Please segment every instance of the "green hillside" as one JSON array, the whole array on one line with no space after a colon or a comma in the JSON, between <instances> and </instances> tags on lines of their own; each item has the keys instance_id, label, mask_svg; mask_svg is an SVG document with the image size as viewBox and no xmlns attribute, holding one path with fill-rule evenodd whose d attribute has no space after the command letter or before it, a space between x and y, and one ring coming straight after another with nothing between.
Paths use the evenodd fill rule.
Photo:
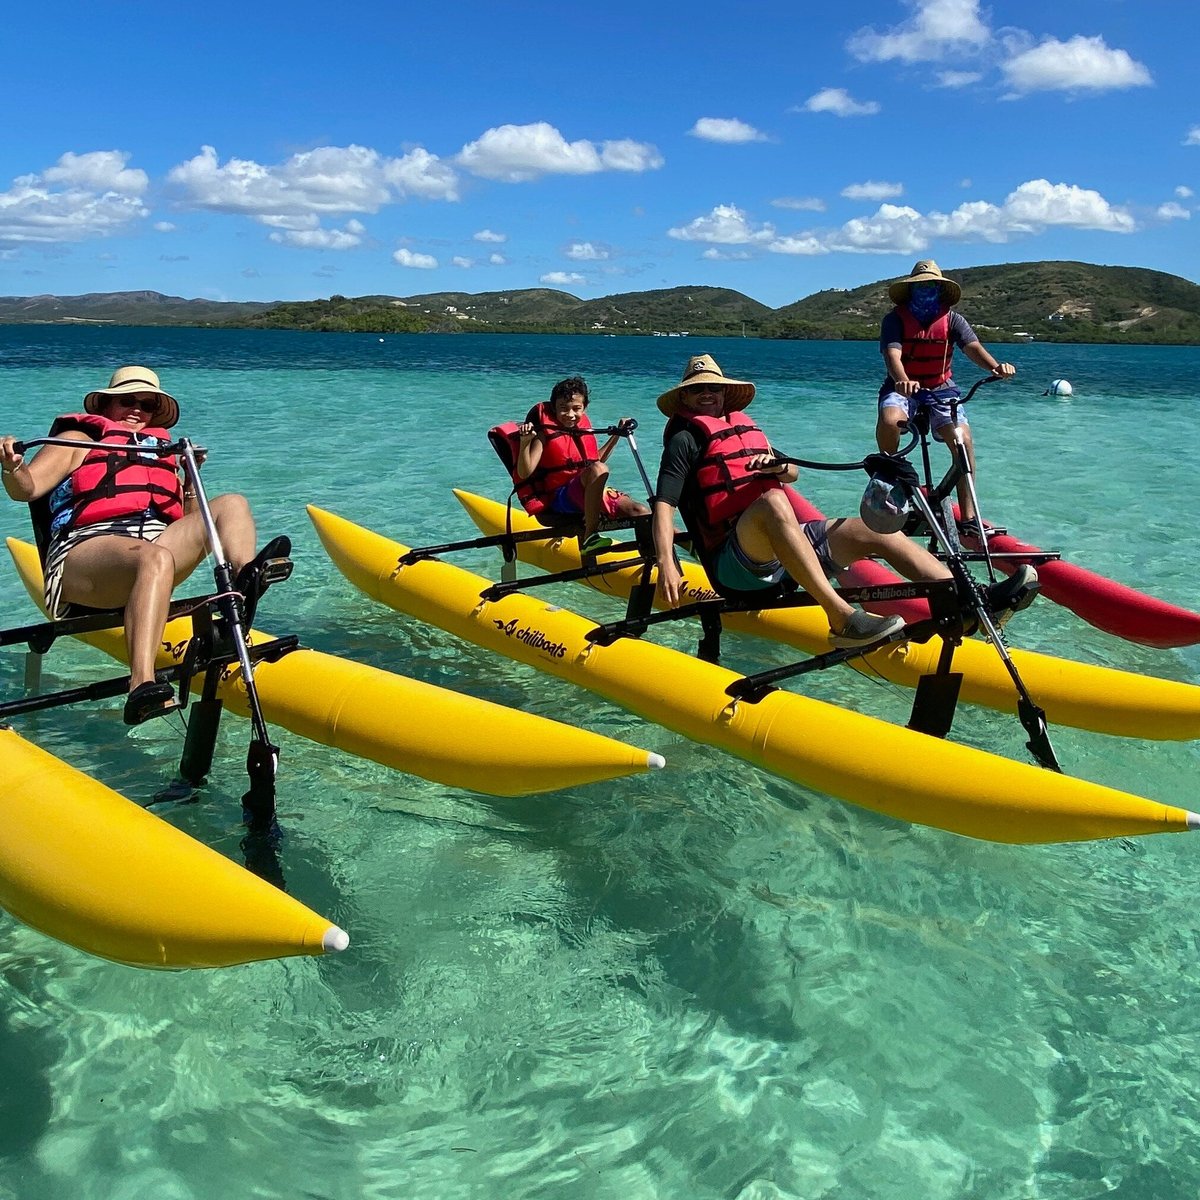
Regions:
<instances>
[{"instance_id":1,"label":"green hillside","mask_svg":"<svg viewBox=\"0 0 1200 1200\"><path fill-rule=\"evenodd\" d=\"M234 303L168 296L154 291L109 292L65 297L46 295L27 297L0 297L0 323L26 324L43 323L70 324L161 325L196 326L222 324L273 306L262 302Z\"/></svg>"},{"instance_id":2,"label":"green hillside","mask_svg":"<svg viewBox=\"0 0 1200 1200\"><path fill-rule=\"evenodd\" d=\"M732 289L698 286L625 293L585 301L561 290L540 288L478 293L443 292L401 297L373 295L275 303L228 303L172 297L149 291L75 296L0 297L0 323L99 323L129 325L214 325L338 332L476 332L735 335L797 339L876 339L881 318L890 307L886 279L852 289L824 290L776 310ZM1038 262L944 270L964 288L959 308L988 342L1031 341L1200 344L1200 286L1180 277L1142 268L1101 266L1074 262Z\"/></svg>"},{"instance_id":3,"label":"green hillside","mask_svg":"<svg viewBox=\"0 0 1200 1200\"><path fill-rule=\"evenodd\" d=\"M1023 340L1022 335L1041 341L1099 342L1200 343L1200 286L1179 277L1140 268L1112 267L1070 262L1037 262L961 269L943 268L964 290L958 307L984 337L991 341ZM774 312L764 331L768 337L871 338L877 336L880 318L891 307L886 280L850 290L825 290Z\"/></svg>"}]
</instances>

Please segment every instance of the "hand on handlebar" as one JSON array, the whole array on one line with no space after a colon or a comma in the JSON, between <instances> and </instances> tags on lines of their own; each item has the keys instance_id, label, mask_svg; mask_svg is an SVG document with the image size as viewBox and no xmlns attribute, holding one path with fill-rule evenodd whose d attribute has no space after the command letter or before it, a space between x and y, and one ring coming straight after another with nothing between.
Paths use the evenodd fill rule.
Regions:
<instances>
[{"instance_id":1,"label":"hand on handlebar","mask_svg":"<svg viewBox=\"0 0 1200 1200\"><path fill-rule=\"evenodd\" d=\"M992 370L992 375L998 378L1010 378L1016 375L1016 369L1012 364L1006 363L998 363Z\"/></svg>"}]
</instances>

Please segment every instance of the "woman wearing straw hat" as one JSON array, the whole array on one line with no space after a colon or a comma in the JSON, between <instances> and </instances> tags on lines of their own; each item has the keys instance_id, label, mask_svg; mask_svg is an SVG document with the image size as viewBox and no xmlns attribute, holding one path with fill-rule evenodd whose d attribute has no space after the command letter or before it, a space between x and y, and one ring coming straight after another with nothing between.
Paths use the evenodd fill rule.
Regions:
<instances>
[{"instance_id":1,"label":"woman wearing straw hat","mask_svg":"<svg viewBox=\"0 0 1200 1200\"><path fill-rule=\"evenodd\" d=\"M206 534L194 493L182 487L173 457L88 450L89 443L100 441L162 447L171 441L166 431L180 418L178 401L162 389L156 372L133 364L114 371L108 387L86 393L83 413L56 418L50 435L81 444L78 449L56 444L44 446L29 460L16 451L13 436L0 437L0 475L9 498L34 505L48 510L48 528L39 530L44 548L45 600L51 619L62 619L72 604L101 609L123 608L130 667L130 693L124 708L125 723L133 725L174 710L172 686L155 678L155 657L161 640L173 588L193 572L207 554ZM245 497L229 493L212 500L210 505L220 538L249 606L259 597L258 564L266 558L287 556L291 543L278 537L255 558L255 526Z\"/></svg>"},{"instance_id":2,"label":"woman wearing straw hat","mask_svg":"<svg viewBox=\"0 0 1200 1200\"><path fill-rule=\"evenodd\" d=\"M752 594L775 590L787 574L817 601L828 617L833 645L852 647L875 642L899 632L905 623L900 616L880 616L853 608L835 592L827 577L860 558L880 556L910 580L950 579L952 573L928 551L899 532L879 532L859 517L799 522L783 485L798 478L795 465L780 463L757 425L743 413L755 396L754 384L726 378L711 355L691 357L680 384L658 397L658 407L668 419L654 505L654 537L659 588L665 602L674 608L680 601L682 577L674 555L674 514L679 509L693 538L693 546L715 588L722 593Z\"/></svg>"},{"instance_id":3,"label":"woman wearing straw hat","mask_svg":"<svg viewBox=\"0 0 1200 1200\"><path fill-rule=\"evenodd\" d=\"M976 365L1004 379L1017 373L1011 364L999 362L987 351L966 319L953 309L961 297L961 286L944 276L934 260L919 260L909 275L890 284L889 295L895 306L881 322L880 348L888 373L880 389L876 433L878 447L885 452L896 452L900 443L900 424L909 420L921 404L928 409L932 434L949 444L954 437L951 402L962 396L952 377L952 354L956 346ZM977 532L977 516L966 480L957 485L964 532ZM971 469L975 467L973 442L965 411L958 409L958 420Z\"/></svg>"}]
</instances>

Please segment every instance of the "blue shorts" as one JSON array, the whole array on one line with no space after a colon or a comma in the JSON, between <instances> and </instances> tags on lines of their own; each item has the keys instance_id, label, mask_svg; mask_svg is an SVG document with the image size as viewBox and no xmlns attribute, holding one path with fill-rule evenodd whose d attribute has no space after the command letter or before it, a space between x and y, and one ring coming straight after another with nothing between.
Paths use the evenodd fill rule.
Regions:
<instances>
[{"instance_id":1,"label":"blue shorts","mask_svg":"<svg viewBox=\"0 0 1200 1200\"><path fill-rule=\"evenodd\" d=\"M786 571L778 560L759 564L747 556L737 539L735 532L731 532L713 561L716 581L721 587L738 591L758 591L774 587L785 577ZM802 528L819 560L822 571L828 576L834 575L841 568L830 557L828 543L829 520L819 519L803 523Z\"/></svg>"},{"instance_id":2,"label":"blue shorts","mask_svg":"<svg viewBox=\"0 0 1200 1200\"><path fill-rule=\"evenodd\" d=\"M929 412L931 431L935 433L945 427L952 424L951 401L961 399L961 393L957 387L951 384L932 390L924 390L910 398L890 390L881 393L878 406L880 414L887 408L900 408L910 420L916 412L923 408ZM969 425L965 407L960 405L958 409L958 424L965 427Z\"/></svg>"}]
</instances>

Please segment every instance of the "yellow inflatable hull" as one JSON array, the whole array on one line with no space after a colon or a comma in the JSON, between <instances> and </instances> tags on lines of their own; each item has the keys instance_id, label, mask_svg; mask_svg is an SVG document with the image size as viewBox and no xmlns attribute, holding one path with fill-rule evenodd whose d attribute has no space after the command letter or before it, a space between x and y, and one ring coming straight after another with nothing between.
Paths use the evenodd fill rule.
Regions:
<instances>
[{"instance_id":1,"label":"yellow inflatable hull","mask_svg":"<svg viewBox=\"0 0 1200 1200\"><path fill-rule=\"evenodd\" d=\"M499 796L527 795L611 779L662 766L662 757L593 733L305 648L255 668L255 680L266 719L308 739L439 783ZM42 573L34 546L11 538L7 544L19 574L31 597L41 606ZM158 665L170 666L182 656L190 634L190 619L168 624ZM230 709L244 716L250 711L239 667L228 670L218 693ZM126 657L123 631L117 629L81 635L81 639L124 662ZM254 630L252 638L262 643L271 636ZM197 678L192 690L200 692L203 677Z\"/></svg>"},{"instance_id":2,"label":"yellow inflatable hull","mask_svg":"<svg viewBox=\"0 0 1200 1200\"><path fill-rule=\"evenodd\" d=\"M0 907L30 926L89 953L133 966L153 968L221 967L260 960L344 949L348 936L290 896L51 755L23 740L12 729L0 726L0 819L4 833L0 841Z\"/></svg>"},{"instance_id":3,"label":"yellow inflatable hull","mask_svg":"<svg viewBox=\"0 0 1200 1200\"><path fill-rule=\"evenodd\" d=\"M758 704L731 701L724 690L739 677L729 671L646 641L624 639L604 648L585 639L591 621L518 592L492 604L479 599L489 581L436 559L401 567L398 561L408 548L310 505L308 511L321 540L339 570L361 591L397 610L548 673L576 683L694 740L713 744L782 777L888 815L974 837L1002 842L1047 843L1185 830L1200 825L1200 817L1180 809L945 742L786 691L774 691Z\"/></svg>"},{"instance_id":4,"label":"yellow inflatable hull","mask_svg":"<svg viewBox=\"0 0 1200 1200\"><path fill-rule=\"evenodd\" d=\"M1011 655L1034 700L1046 711L1048 722L1114 735L1161 740L1188 740L1200 737L1200 687L1014 649ZM827 621L818 607L724 615L722 621L727 629L768 638L817 655L829 649ZM994 648L981 641L967 640L955 652L954 669L964 675L960 699L1004 712L1016 713L1016 691ZM902 643L852 662L864 673L914 688L922 675L934 673L943 642L936 637L926 644ZM550 573L581 566L576 538L517 544L519 558ZM490 535L505 532L506 505L457 489L455 495L479 530ZM626 597L639 574L636 567L581 581L599 592ZM682 562L688 601L715 598L702 567ZM541 528L533 519L517 508L512 513L513 531Z\"/></svg>"}]
</instances>

